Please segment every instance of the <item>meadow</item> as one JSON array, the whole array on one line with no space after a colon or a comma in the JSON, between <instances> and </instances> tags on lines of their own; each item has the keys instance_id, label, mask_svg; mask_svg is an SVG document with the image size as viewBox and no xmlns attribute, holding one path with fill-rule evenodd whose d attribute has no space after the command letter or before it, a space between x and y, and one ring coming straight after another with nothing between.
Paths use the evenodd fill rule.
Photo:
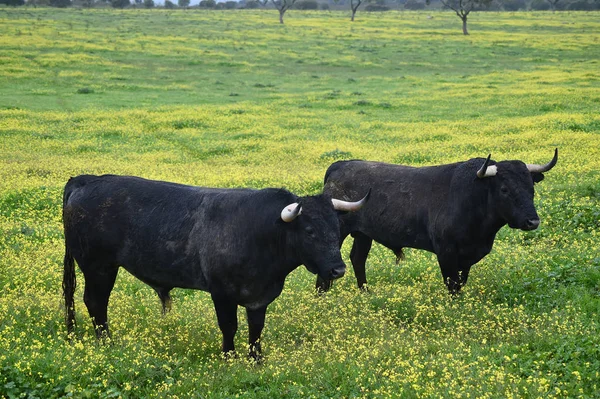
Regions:
<instances>
[{"instance_id":1,"label":"meadow","mask_svg":"<svg viewBox=\"0 0 600 399\"><path fill-rule=\"evenodd\" d=\"M591 12L473 13L469 20L470 36L462 36L459 19L449 11L358 13L356 23L349 22L349 12L287 12L284 26L279 24L276 11L130 10L0 8L0 398L234 398L476 398L600 398L600 14ZM82 299L83 279L78 270L76 340L66 342L61 289L64 248L61 215L62 190L69 177L84 173L127 174L188 184L224 187L284 187L300 195L320 193L325 170L334 160L356 158L420 166L454 162L492 154L493 160L514 159L543 164L549 161L555 148L559 148L559 163L536 188L535 203L542 222L532 233L502 228L491 253L473 268L461 298L448 296L434 254L410 249L398 266L392 252L375 244L367 264L370 293L358 292L348 257L350 240L341 249L349 271L326 295L314 295L314 276L301 266L288 277L282 295L269 306L263 337L264 364L255 366L243 357L248 332L242 307L236 345L242 356L236 359L221 359L220 334L209 294L175 288L172 312L162 317L160 302L153 290L121 269L108 309L113 338L109 345L98 345Z\"/></svg>"}]
</instances>

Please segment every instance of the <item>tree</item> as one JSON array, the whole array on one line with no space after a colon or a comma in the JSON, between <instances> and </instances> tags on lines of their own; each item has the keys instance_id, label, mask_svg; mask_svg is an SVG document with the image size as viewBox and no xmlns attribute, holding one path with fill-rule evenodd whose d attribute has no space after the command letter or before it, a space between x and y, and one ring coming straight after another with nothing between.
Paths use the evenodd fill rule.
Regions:
<instances>
[{"instance_id":1,"label":"tree","mask_svg":"<svg viewBox=\"0 0 600 399\"><path fill-rule=\"evenodd\" d=\"M462 26L463 34L468 35L467 23L467 19L470 12L476 7L481 6L485 7L490 5L493 0L440 0L445 7L449 8L455 12L458 17L462 20Z\"/></svg>"},{"instance_id":2,"label":"tree","mask_svg":"<svg viewBox=\"0 0 600 399\"><path fill-rule=\"evenodd\" d=\"M183 8L187 8L190 4L190 0L178 0L178 6Z\"/></svg>"},{"instance_id":3,"label":"tree","mask_svg":"<svg viewBox=\"0 0 600 399\"><path fill-rule=\"evenodd\" d=\"M272 0L273 3L275 7L279 12L279 19L281 24L284 24L283 17L286 11L292 7L296 1L297 0Z\"/></svg>"},{"instance_id":4,"label":"tree","mask_svg":"<svg viewBox=\"0 0 600 399\"><path fill-rule=\"evenodd\" d=\"M199 4L200 7L203 8L213 8L217 5L216 4L215 0L201 0Z\"/></svg>"},{"instance_id":5,"label":"tree","mask_svg":"<svg viewBox=\"0 0 600 399\"><path fill-rule=\"evenodd\" d=\"M176 7L176 5L172 2L169 0L165 0L164 7L166 9L175 9Z\"/></svg>"},{"instance_id":6,"label":"tree","mask_svg":"<svg viewBox=\"0 0 600 399\"><path fill-rule=\"evenodd\" d=\"M154 0L143 0L143 4L145 8L149 9L154 7L155 5Z\"/></svg>"},{"instance_id":7,"label":"tree","mask_svg":"<svg viewBox=\"0 0 600 399\"><path fill-rule=\"evenodd\" d=\"M356 12L359 6L361 5L362 1L363 0L351 0L350 4L351 10L351 19L352 23L354 21Z\"/></svg>"}]
</instances>

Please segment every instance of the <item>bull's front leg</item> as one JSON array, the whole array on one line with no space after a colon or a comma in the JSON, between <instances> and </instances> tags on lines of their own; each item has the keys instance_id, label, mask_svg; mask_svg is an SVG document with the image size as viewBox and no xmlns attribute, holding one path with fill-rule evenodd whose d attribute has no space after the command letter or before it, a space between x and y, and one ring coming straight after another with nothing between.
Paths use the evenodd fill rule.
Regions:
<instances>
[{"instance_id":1,"label":"bull's front leg","mask_svg":"<svg viewBox=\"0 0 600 399\"><path fill-rule=\"evenodd\" d=\"M267 306L252 310L247 308L246 307L248 325L249 327L249 354L248 356L258 362L262 361L261 360L261 346L260 339L262 331L264 327Z\"/></svg>"},{"instance_id":2,"label":"bull's front leg","mask_svg":"<svg viewBox=\"0 0 600 399\"><path fill-rule=\"evenodd\" d=\"M453 297L460 293L462 287L466 284L468 277L471 265L460 264L458 256L452 254L448 254L443 256L438 255L438 260L444 281L447 287L449 292Z\"/></svg>"},{"instance_id":3,"label":"bull's front leg","mask_svg":"<svg viewBox=\"0 0 600 399\"><path fill-rule=\"evenodd\" d=\"M219 327L222 333L223 338L222 345L222 351L225 356L233 355L235 350L234 345L234 337L238 328L237 311L237 304L225 296L221 296L212 294L212 298L215 308Z\"/></svg>"}]
</instances>

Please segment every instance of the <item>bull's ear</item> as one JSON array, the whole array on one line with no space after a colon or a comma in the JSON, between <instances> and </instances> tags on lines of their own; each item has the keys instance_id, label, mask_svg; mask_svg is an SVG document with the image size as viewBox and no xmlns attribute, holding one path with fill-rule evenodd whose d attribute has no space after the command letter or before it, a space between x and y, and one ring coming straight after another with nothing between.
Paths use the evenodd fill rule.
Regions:
<instances>
[{"instance_id":1,"label":"bull's ear","mask_svg":"<svg viewBox=\"0 0 600 399\"><path fill-rule=\"evenodd\" d=\"M541 182L544 178L544 177L543 173L537 173L533 172L535 173L531 173L532 178L534 183L536 183Z\"/></svg>"}]
</instances>

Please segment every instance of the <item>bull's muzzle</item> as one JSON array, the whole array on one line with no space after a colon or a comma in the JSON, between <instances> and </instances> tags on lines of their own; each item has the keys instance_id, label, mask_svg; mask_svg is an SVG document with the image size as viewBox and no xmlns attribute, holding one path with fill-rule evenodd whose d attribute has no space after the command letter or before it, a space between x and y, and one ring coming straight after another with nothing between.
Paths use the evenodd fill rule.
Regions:
<instances>
[{"instance_id":1,"label":"bull's muzzle","mask_svg":"<svg viewBox=\"0 0 600 399\"><path fill-rule=\"evenodd\" d=\"M343 266L339 266L331 270L329 276L329 280L332 280L340 278L345 274L345 269L346 269L345 265L341 265Z\"/></svg>"},{"instance_id":2,"label":"bull's muzzle","mask_svg":"<svg viewBox=\"0 0 600 399\"><path fill-rule=\"evenodd\" d=\"M528 219L525 223L523 227L520 229L527 231L534 230L538 228L540 224L540 219L538 218L534 218L536 219Z\"/></svg>"}]
</instances>

